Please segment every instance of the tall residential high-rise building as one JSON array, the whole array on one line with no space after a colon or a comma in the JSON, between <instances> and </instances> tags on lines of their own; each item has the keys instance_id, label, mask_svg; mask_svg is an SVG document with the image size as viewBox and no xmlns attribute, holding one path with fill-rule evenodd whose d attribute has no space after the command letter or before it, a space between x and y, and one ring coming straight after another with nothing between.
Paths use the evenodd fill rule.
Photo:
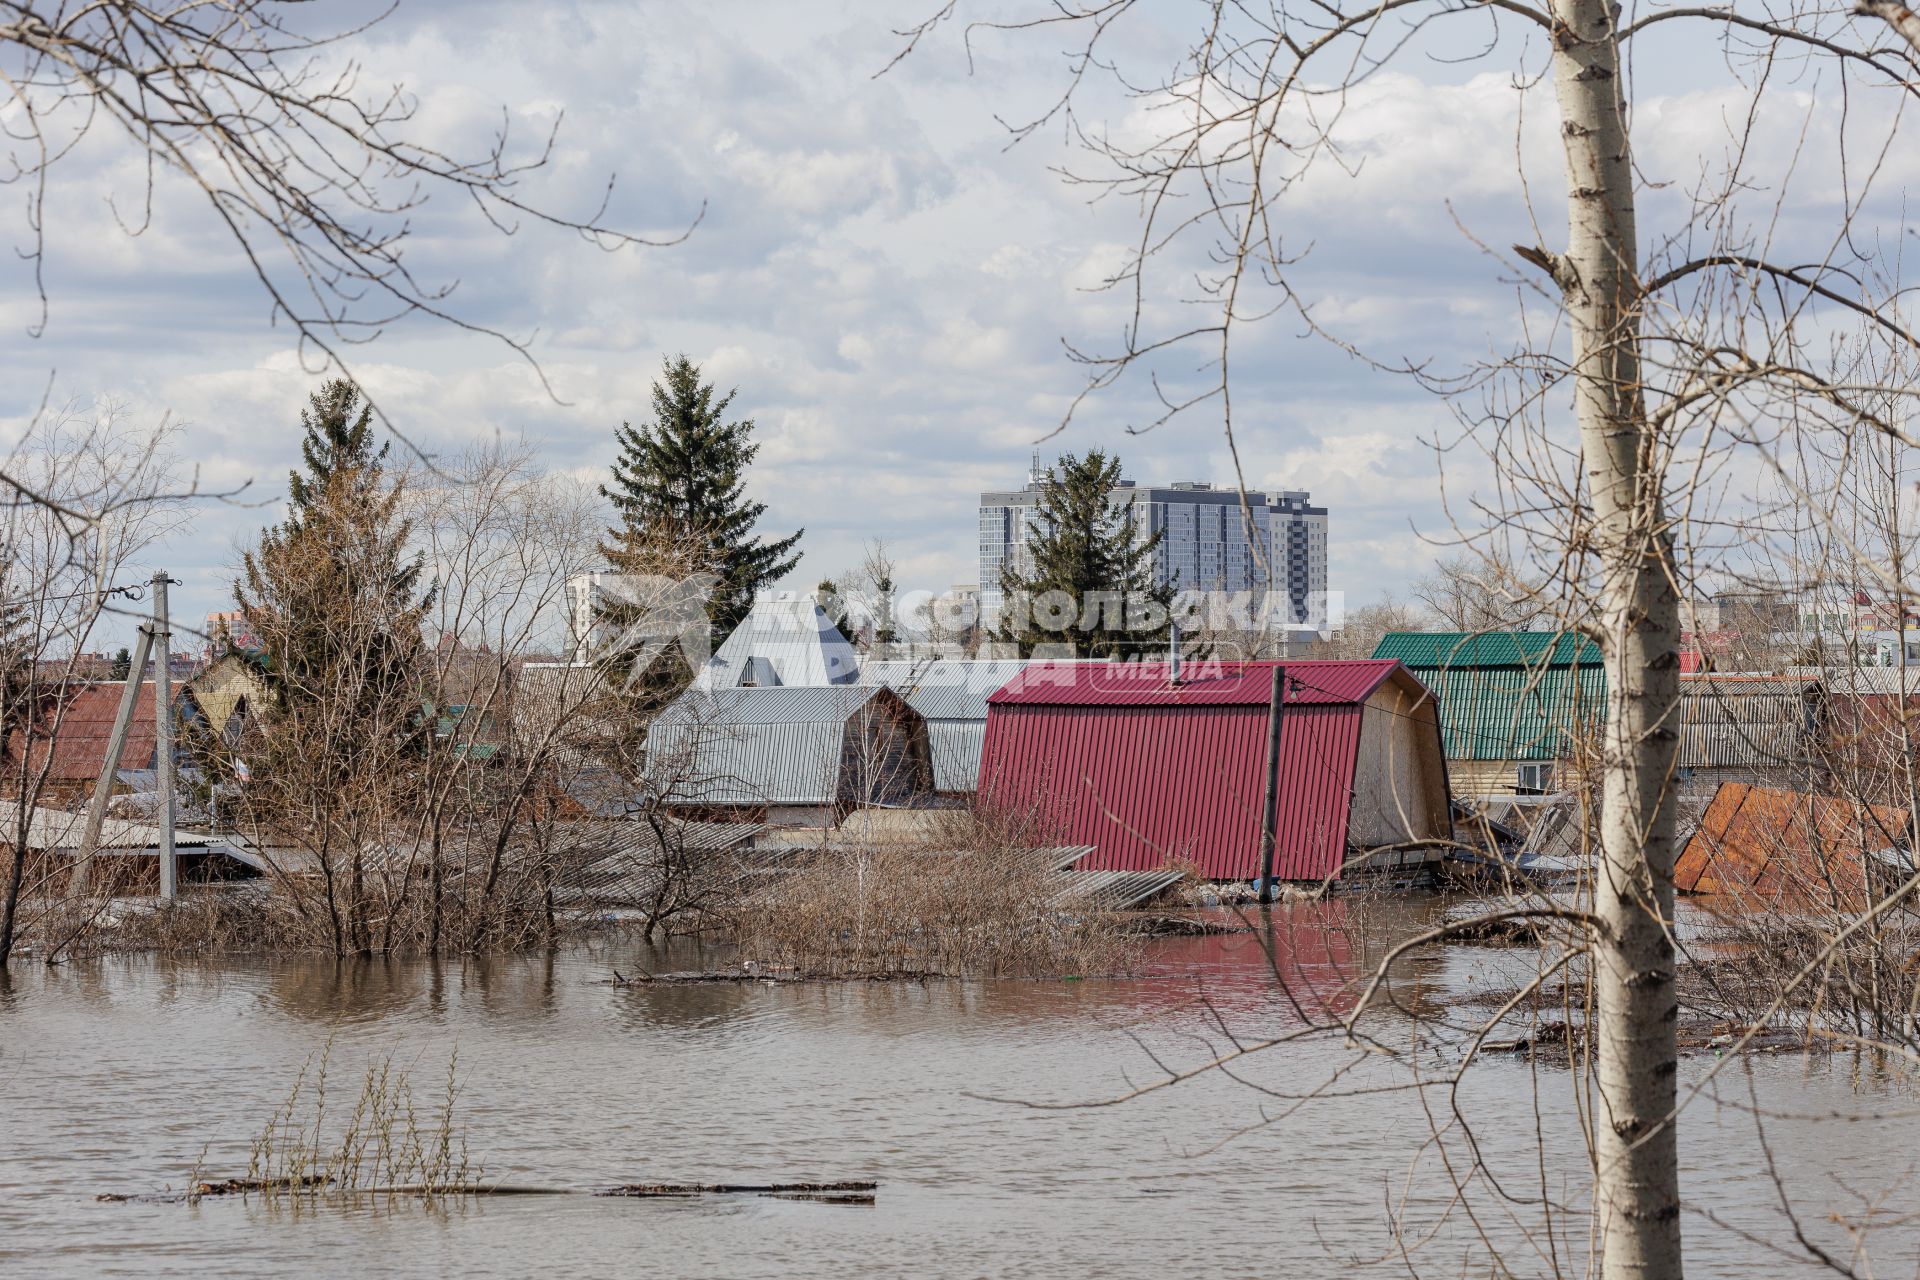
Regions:
<instances>
[{"instance_id":1,"label":"tall residential high-rise building","mask_svg":"<svg viewBox=\"0 0 1920 1280\"><path fill-rule=\"evenodd\" d=\"M1286 630L1324 630L1327 625L1327 509L1311 505L1308 491L1248 492L1243 496L1236 488L1191 480L1153 487L1122 479L1110 493L1111 502L1133 504L1140 538L1164 532L1153 556L1153 582L1176 589L1232 593L1268 591L1268 575L1254 549L1263 546L1274 576L1269 603L1274 625ZM988 626L996 622L1003 603L1000 583L1003 566L1021 574L1031 570L1026 544L1035 522L1044 470L1036 459L1024 489L980 494L978 533L981 617Z\"/></svg>"},{"instance_id":2,"label":"tall residential high-rise building","mask_svg":"<svg viewBox=\"0 0 1920 1280\"><path fill-rule=\"evenodd\" d=\"M1286 627L1320 631L1328 629L1327 508L1312 506L1308 491L1285 490L1268 496L1268 524L1276 578L1285 596L1284 615L1280 620Z\"/></svg>"}]
</instances>

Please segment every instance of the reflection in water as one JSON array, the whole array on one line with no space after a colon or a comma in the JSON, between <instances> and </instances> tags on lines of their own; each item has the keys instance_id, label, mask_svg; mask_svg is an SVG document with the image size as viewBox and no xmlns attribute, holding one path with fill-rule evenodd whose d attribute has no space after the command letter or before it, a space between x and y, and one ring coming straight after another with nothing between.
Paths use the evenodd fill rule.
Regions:
<instances>
[{"instance_id":1,"label":"reflection in water","mask_svg":"<svg viewBox=\"0 0 1920 1280\"><path fill-rule=\"evenodd\" d=\"M1283 906L1246 916L1255 932L1158 940L1135 978L1058 982L608 986L611 972L710 969L731 958L717 948L605 938L564 954L439 961L287 959L195 963L118 958L0 976L0 1057L9 1085L0 1178L0 1273L317 1273L608 1274L644 1257L653 1269L685 1275L1142 1274L1208 1269L1398 1274L1379 1190L1416 1169L1409 1223L1434 1231L1424 1259L1433 1272L1488 1272L1484 1243L1449 1206L1431 1155L1429 1115L1412 1093L1361 1093L1319 1101L1278 1123L1258 1128L1266 1099L1217 1074L1116 1107L1040 1111L1021 1103L1099 1101L1208 1057L1226 1028L1249 1037L1340 1019L1392 943L1433 925L1445 902L1411 896ZM243 1172L250 1144L308 1058L328 1042L339 1081L388 1054L430 1080L458 1053L467 1143L492 1179L580 1189L618 1182L879 1179L879 1203L865 1210L763 1200L613 1201L582 1196L283 1212L243 1203L97 1205L95 1193L177 1187L201 1156L212 1175ZM1500 1061L1475 1074L1457 1099L1490 1161L1519 1181L1540 1176L1535 1123L1549 1135L1545 1172L1557 1196L1580 1208L1584 1150L1566 1076ZM1838 1173L1863 1191L1892 1185L1911 1160L1911 1120L1849 1128L1843 1145L1818 1123L1781 1119L1767 1133L1811 1232L1846 1246L1841 1228L1824 1221ZM1779 1226L1750 1115L1703 1109L1684 1132L1690 1195L1717 1218L1769 1239ZM1755 1062L1759 1096L1803 1116L1860 1111L1843 1063ZM1245 1080L1286 1097L1348 1069L1355 1055L1334 1034L1293 1041L1238 1067ZM1394 972L1402 1005L1453 997L1504 959L1472 949L1411 955ZM1689 1222L1697 1269L1717 1274L1791 1269L1738 1233ZM1392 1063L1370 1061L1352 1077L1360 1087L1405 1080ZM1914 1240L1891 1235L1875 1252L1911 1254Z\"/></svg>"}]
</instances>

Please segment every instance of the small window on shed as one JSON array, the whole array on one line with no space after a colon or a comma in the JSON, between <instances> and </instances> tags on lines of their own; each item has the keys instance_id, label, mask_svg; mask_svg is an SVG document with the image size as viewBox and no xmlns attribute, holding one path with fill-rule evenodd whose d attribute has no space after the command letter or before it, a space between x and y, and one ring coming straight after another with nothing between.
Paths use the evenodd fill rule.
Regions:
<instances>
[{"instance_id":1,"label":"small window on shed","mask_svg":"<svg viewBox=\"0 0 1920 1280\"><path fill-rule=\"evenodd\" d=\"M1528 762L1517 765L1516 793L1524 795L1545 795L1551 791L1554 765L1550 762Z\"/></svg>"},{"instance_id":2,"label":"small window on shed","mask_svg":"<svg viewBox=\"0 0 1920 1280\"><path fill-rule=\"evenodd\" d=\"M751 687L768 687L781 685L781 681L769 658L756 656L748 658L742 673L741 685Z\"/></svg>"}]
</instances>

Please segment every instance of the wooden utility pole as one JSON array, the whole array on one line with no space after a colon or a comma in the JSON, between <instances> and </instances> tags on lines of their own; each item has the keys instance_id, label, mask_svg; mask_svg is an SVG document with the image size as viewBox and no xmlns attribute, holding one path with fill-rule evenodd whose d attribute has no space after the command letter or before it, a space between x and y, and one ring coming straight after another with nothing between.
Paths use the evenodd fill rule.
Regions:
<instances>
[{"instance_id":1,"label":"wooden utility pole","mask_svg":"<svg viewBox=\"0 0 1920 1280\"><path fill-rule=\"evenodd\" d=\"M1285 665L1277 664L1273 666L1268 725L1265 789L1260 837L1261 869L1258 896L1259 904L1266 905L1273 902L1275 846L1274 830L1277 819L1277 803L1285 681Z\"/></svg>"}]
</instances>

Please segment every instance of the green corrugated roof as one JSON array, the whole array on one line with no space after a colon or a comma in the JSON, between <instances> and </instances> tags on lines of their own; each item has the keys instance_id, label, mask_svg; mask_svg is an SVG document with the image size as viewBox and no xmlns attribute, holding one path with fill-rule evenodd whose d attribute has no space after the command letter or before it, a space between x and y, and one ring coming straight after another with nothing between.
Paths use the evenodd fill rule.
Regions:
<instances>
[{"instance_id":1,"label":"green corrugated roof","mask_svg":"<svg viewBox=\"0 0 1920 1280\"><path fill-rule=\"evenodd\" d=\"M1572 633L1514 631L1494 633L1391 632L1381 638L1373 657L1399 659L1435 693L1449 760L1547 760L1559 757L1567 747L1567 733L1576 726L1596 722L1604 711L1607 684L1600 651L1592 642Z\"/></svg>"},{"instance_id":2,"label":"green corrugated roof","mask_svg":"<svg viewBox=\"0 0 1920 1280\"><path fill-rule=\"evenodd\" d=\"M1570 632L1522 631L1469 633L1463 632L1401 632L1385 633L1372 656L1376 659L1397 659L1410 668L1513 666L1599 666L1603 660L1599 648L1586 638Z\"/></svg>"},{"instance_id":3,"label":"green corrugated roof","mask_svg":"<svg viewBox=\"0 0 1920 1280\"><path fill-rule=\"evenodd\" d=\"M1584 665L1531 670L1517 666L1427 669L1414 672L1434 693L1438 702L1446 756L1458 760L1550 760L1560 757L1566 749L1568 732L1577 725L1596 723L1605 710L1606 680L1604 668Z\"/></svg>"}]
</instances>

